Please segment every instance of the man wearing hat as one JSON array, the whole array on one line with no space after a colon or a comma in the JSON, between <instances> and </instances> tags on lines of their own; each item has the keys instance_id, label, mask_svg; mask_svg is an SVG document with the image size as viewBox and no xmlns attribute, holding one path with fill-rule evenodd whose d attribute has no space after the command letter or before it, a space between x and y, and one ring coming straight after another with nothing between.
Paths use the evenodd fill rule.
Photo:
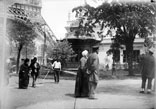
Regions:
<instances>
[{"instance_id":1,"label":"man wearing hat","mask_svg":"<svg viewBox=\"0 0 156 109\"><path fill-rule=\"evenodd\" d=\"M150 94L151 92L152 85L152 81L154 77L155 69L155 59L153 55L154 51L151 47L146 53L146 54L141 57L141 67L142 81L141 89L140 93L144 93L145 91L145 87L147 79L148 80L147 89L147 93Z\"/></svg>"},{"instance_id":2,"label":"man wearing hat","mask_svg":"<svg viewBox=\"0 0 156 109\"><path fill-rule=\"evenodd\" d=\"M90 99L95 99L95 91L98 83L99 77L98 78L99 68L99 56L98 58L99 46L97 45L92 47L92 52L89 56L87 60L86 66L87 66L88 77L89 89L89 96L88 94L89 98Z\"/></svg>"},{"instance_id":3,"label":"man wearing hat","mask_svg":"<svg viewBox=\"0 0 156 109\"><path fill-rule=\"evenodd\" d=\"M31 62L30 66L32 79L33 79L32 86L32 87L36 87L36 81L39 75L40 70L40 66L38 62L37 63L37 58L35 56Z\"/></svg>"}]
</instances>

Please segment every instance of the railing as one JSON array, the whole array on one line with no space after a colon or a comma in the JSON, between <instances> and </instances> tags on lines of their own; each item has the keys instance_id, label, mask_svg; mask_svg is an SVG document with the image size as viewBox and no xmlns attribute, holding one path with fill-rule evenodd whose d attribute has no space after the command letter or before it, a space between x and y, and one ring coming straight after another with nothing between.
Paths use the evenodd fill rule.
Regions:
<instances>
[{"instance_id":1,"label":"railing","mask_svg":"<svg viewBox=\"0 0 156 109\"><path fill-rule=\"evenodd\" d=\"M70 62L66 63L67 64L63 67L68 68L78 68L79 64L78 62Z\"/></svg>"}]
</instances>

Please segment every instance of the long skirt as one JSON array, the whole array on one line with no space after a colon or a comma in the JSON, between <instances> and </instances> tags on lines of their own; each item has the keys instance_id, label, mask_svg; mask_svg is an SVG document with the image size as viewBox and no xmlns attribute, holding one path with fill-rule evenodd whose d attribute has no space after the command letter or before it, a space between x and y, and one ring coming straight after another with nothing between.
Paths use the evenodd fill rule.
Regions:
<instances>
[{"instance_id":1,"label":"long skirt","mask_svg":"<svg viewBox=\"0 0 156 109\"><path fill-rule=\"evenodd\" d=\"M86 73L80 69L79 69L77 73L75 87L75 97L88 97L89 90L88 81L88 77Z\"/></svg>"},{"instance_id":2,"label":"long skirt","mask_svg":"<svg viewBox=\"0 0 156 109\"><path fill-rule=\"evenodd\" d=\"M26 89L28 87L29 81L29 75L25 74L23 74L19 73L19 88L22 89Z\"/></svg>"}]
</instances>

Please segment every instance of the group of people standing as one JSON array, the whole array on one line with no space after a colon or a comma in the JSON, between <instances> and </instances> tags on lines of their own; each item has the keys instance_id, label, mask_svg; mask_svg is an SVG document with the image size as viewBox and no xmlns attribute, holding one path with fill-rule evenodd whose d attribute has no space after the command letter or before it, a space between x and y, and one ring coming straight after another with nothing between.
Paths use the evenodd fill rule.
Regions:
<instances>
[{"instance_id":1,"label":"group of people standing","mask_svg":"<svg viewBox=\"0 0 156 109\"><path fill-rule=\"evenodd\" d=\"M80 65L78 69L76 80L75 89L75 97L88 97L90 99L96 99L95 95L95 91L98 83L99 78L98 73L99 75L99 56L98 58L99 47L97 46L93 46L92 51L92 52L88 57L88 51L86 50L85 49L82 53L82 58L80 60Z\"/></svg>"},{"instance_id":2,"label":"group of people standing","mask_svg":"<svg viewBox=\"0 0 156 109\"><path fill-rule=\"evenodd\" d=\"M33 80L32 85L32 87L35 87L36 85L36 81L39 75L40 66L38 62L37 63L37 59L35 56L31 61L30 66L29 63L29 59L27 58L23 60L23 62L20 67L19 74L19 88L22 89L27 89L29 84L29 74L31 74Z\"/></svg>"},{"instance_id":3,"label":"group of people standing","mask_svg":"<svg viewBox=\"0 0 156 109\"><path fill-rule=\"evenodd\" d=\"M93 51L88 57L88 51L86 50L85 49L82 53L82 58L80 59L80 63L77 74L76 78L75 89L75 97L89 97L89 99L95 99L95 92L98 82L99 78L98 73L99 75L99 61L98 54L99 48L96 46L97 47L93 47L92 51ZM147 94L150 94L152 89L152 80L154 79L155 75L155 66L156 62L155 61L155 57L153 56L154 52L154 50L153 49L149 49L145 51L145 54L142 54L140 57L140 69L142 77L142 80L140 93L145 93L146 83L148 79L147 88ZM155 84L154 85L155 87Z\"/></svg>"}]
</instances>

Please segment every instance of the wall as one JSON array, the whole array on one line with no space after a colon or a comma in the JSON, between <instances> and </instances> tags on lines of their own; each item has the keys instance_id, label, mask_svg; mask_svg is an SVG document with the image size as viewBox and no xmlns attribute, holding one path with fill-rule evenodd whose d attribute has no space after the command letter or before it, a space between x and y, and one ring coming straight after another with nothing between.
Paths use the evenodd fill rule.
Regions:
<instances>
[{"instance_id":1,"label":"wall","mask_svg":"<svg viewBox=\"0 0 156 109\"><path fill-rule=\"evenodd\" d=\"M107 56L106 52L110 49L110 45L106 45L102 44L104 45L100 45L99 52L98 57L99 55L100 65L100 69L106 70L106 65L108 64L110 70L112 67L112 61L113 63L112 59L112 55Z\"/></svg>"}]
</instances>

